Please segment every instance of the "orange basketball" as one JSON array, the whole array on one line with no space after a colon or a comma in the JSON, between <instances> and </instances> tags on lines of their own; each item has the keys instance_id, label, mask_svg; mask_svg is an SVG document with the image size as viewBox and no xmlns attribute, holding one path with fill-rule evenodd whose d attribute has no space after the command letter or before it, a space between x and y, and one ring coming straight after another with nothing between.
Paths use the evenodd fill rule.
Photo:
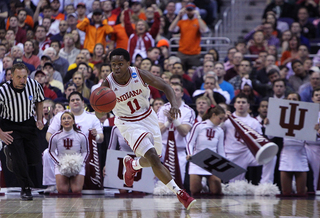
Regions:
<instances>
[{"instance_id":1,"label":"orange basketball","mask_svg":"<svg viewBox=\"0 0 320 218\"><path fill-rule=\"evenodd\" d=\"M93 91L90 97L90 101L92 108L96 111L101 113L104 112L110 112L115 107L116 103L116 96L114 92L110 88L103 86L104 87L100 87Z\"/></svg>"}]
</instances>

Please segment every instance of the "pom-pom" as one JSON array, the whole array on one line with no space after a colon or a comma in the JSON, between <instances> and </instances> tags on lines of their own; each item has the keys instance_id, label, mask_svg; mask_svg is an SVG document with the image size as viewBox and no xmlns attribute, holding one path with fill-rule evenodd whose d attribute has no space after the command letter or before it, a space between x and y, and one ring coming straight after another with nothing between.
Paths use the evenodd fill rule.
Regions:
<instances>
[{"instance_id":1,"label":"pom-pom","mask_svg":"<svg viewBox=\"0 0 320 218\"><path fill-rule=\"evenodd\" d=\"M67 177L70 177L75 176L79 174L81 170L83 162L83 158L80 153L79 155L78 153L76 154L67 154L63 155L60 159L60 163L59 170L61 174Z\"/></svg>"},{"instance_id":2,"label":"pom-pom","mask_svg":"<svg viewBox=\"0 0 320 218\"><path fill-rule=\"evenodd\" d=\"M260 184L257 186L247 182L248 181L241 181L237 180L237 181L227 184L221 184L222 186L222 192L224 195L253 196L253 195L260 196L273 196L280 193L279 189L276 185L269 183Z\"/></svg>"},{"instance_id":3,"label":"pom-pom","mask_svg":"<svg viewBox=\"0 0 320 218\"><path fill-rule=\"evenodd\" d=\"M228 195L253 195L254 193L254 185L251 184L246 181L240 180L242 181L238 180L236 181L222 186L222 190L223 194Z\"/></svg>"},{"instance_id":4,"label":"pom-pom","mask_svg":"<svg viewBox=\"0 0 320 218\"><path fill-rule=\"evenodd\" d=\"M279 190L278 186L274 185L276 184L267 183L263 183L265 184L260 184L256 187L255 191L255 195L264 196L273 196L279 194L280 194L280 190Z\"/></svg>"}]
</instances>

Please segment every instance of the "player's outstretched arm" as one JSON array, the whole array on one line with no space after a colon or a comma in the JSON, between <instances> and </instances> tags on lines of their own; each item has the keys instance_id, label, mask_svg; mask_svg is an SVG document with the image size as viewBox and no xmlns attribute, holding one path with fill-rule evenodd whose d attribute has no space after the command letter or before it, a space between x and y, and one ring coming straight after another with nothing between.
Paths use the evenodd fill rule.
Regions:
<instances>
[{"instance_id":1,"label":"player's outstretched arm","mask_svg":"<svg viewBox=\"0 0 320 218\"><path fill-rule=\"evenodd\" d=\"M145 82L150 85L164 92L171 105L170 113L172 118L175 119L179 117L180 116L181 118L181 113L179 109L179 105L177 103L176 97L174 92L170 85L165 82L162 78L154 76L153 74L145 70L143 70L139 69L140 73L141 76L144 81Z\"/></svg>"}]
</instances>

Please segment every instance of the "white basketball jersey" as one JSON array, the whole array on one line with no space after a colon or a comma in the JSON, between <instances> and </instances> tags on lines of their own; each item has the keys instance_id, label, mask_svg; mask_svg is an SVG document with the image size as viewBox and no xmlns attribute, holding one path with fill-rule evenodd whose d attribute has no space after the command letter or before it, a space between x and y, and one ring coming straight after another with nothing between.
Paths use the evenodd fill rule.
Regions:
<instances>
[{"instance_id":1,"label":"white basketball jersey","mask_svg":"<svg viewBox=\"0 0 320 218\"><path fill-rule=\"evenodd\" d=\"M150 105L149 101L150 91L147 84L142 80L139 70L135 67L129 67L129 69L131 76L129 80L126 84L122 85L116 82L114 78L112 72L107 78L109 85L110 89L112 89L116 95L117 101L115 108L113 109L113 113L118 117L123 120L127 120L136 119L142 115L146 113L144 112L150 111Z\"/></svg>"}]
</instances>

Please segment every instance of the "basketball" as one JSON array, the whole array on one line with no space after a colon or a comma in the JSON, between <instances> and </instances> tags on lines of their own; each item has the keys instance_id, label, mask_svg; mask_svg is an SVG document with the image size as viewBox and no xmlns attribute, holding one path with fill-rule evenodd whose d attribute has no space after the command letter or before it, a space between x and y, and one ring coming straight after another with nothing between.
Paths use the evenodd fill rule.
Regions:
<instances>
[{"instance_id":1,"label":"basketball","mask_svg":"<svg viewBox=\"0 0 320 218\"><path fill-rule=\"evenodd\" d=\"M90 103L92 108L96 111L101 113L105 112L106 113L112 111L116 104L116 97L115 93L109 88L104 86L102 87L100 87L93 91L90 97Z\"/></svg>"}]
</instances>

